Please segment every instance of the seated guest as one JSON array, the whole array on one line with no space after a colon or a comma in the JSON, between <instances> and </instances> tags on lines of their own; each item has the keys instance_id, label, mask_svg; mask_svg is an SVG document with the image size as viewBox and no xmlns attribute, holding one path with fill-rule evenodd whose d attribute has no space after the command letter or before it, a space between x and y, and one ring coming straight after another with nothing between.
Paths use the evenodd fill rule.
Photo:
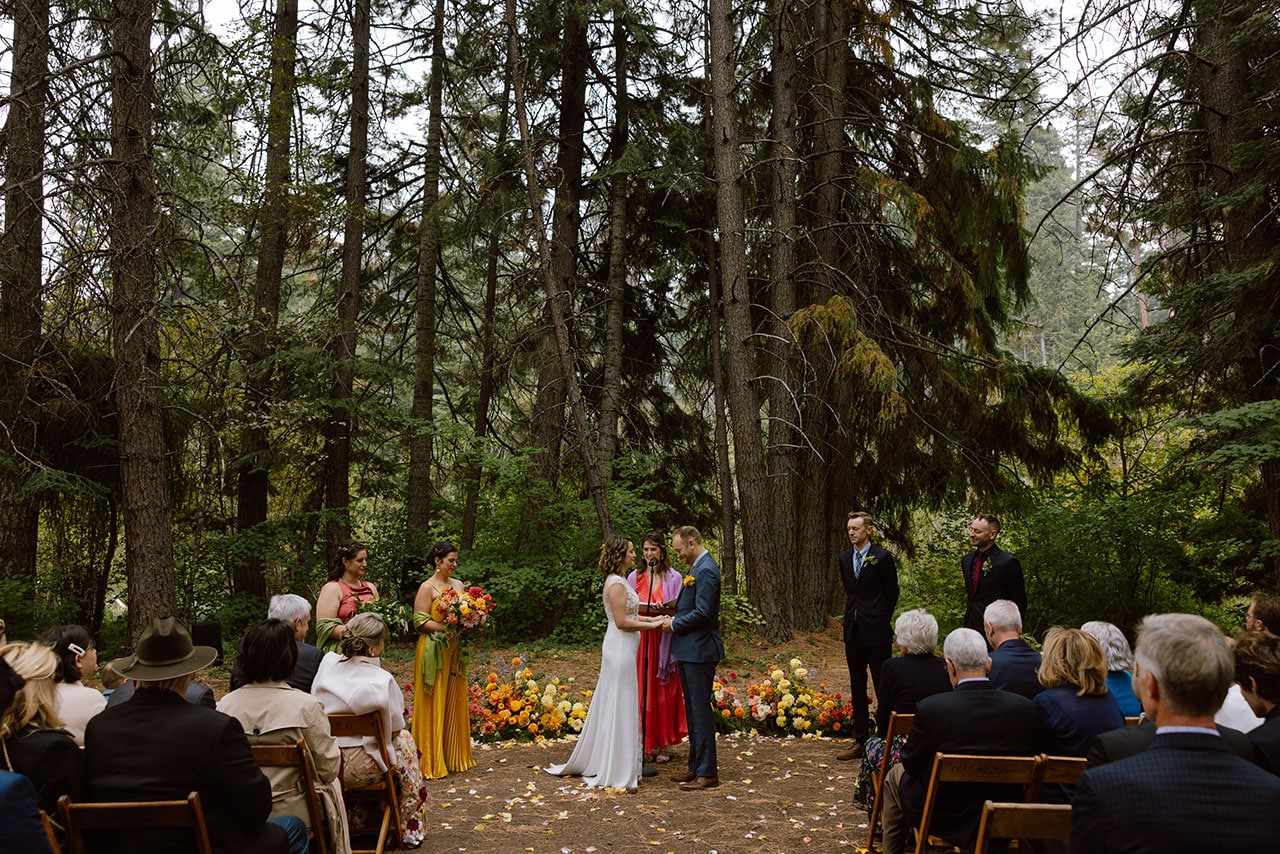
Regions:
<instances>
[{"instance_id":1,"label":"seated guest","mask_svg":"<svg viewBox=\"0 0 1280 854\"><path fill-rule=\"evenodd\" d=\"M317 834L328 831L335 854L349 854L350 846L340 785L334 786L341 764L338 744L331 735L327 716L320 700L291 686L284 680L296 672L297 645L293 626L272 618L250 629L241 644L233 667L248 683L227 694L218 705L218 711L231 716L240 722L251 744L293 745L304 739L311 754L317 780L317 791L325 808L329 828L312 828ZM300 768L270 767L263 769L271 782L273 798L272 816L296 815L310 827L310 815L305 797L299 788Z\"/></svg>"},{"instance_id":2,"label":"seated guest","mask_svg":"<svg viewBox=\"0 0 1280 854\"><path fill-rule=\"evenodd\" d=\"M284 594L271 597L268 612L268 619L282 621L290 625L294 634L297 653L297 665L286 681L291 686L305 692L310 692L315 674L325 653L318 648L304 642L310 623L311 609L307 600L295 594ZM245 677L233 666L230 681L233 690L246 684Z\"/></svg>"},{"instance_id":3,"label":"seated guest","mask_svg":"<svg viewBox=\"0 0 1280 854\"><path fill-rule=\"evenodd\" d=\"M911 828L922 814L936 752L994 755L1030 755L1035 752L1036 707L1029 699L994 687L986 676L990 666L986 642L975 630L963 628L949 633L944 644L944 659L954 690L925 698L917 704L913 728L902 751L901 764L890 771L883 785L884 819L883 854L902 854ZM975 840L983 801L1021 801L1021 787L973 784L947 784L934 810L930 833L965 847Z\"/></svg>"},{"instance_id":4,"label":"seated guest","mask_svg":"<svg viewBox=\"0 0 1280 854\"><path fill-rule=\"evenodd\" d=\"M1270 593L1260 591L1253 596L1245 618L1245 630L1252 632L1263 632L1271 634L1280 634L1280 597Z\"/></svg>"},{"instance_id":5,"label":"seated guest","mask_svg":"<svg viewBox=\"0 0 1280 854\"><path fill-rule=\"evenodd\" d=\"M209 686L191 680L183 698L189 703L212 709L216 709L216 700L212 690ZM122 704L133 698L135 687L134 680L127 679L114 690L107 698L107 707L111 708Z\"/></svg>"},{"instance_id":6,"label":"seated guest","mask_svg":"<svg viewBox=\"0 0 1280 854\"><path fill-rule=\"evenodd\" d=\"M83 790L84 768L82 754L71 735L62 726L56 710L56 678L60 665L57 655L47 646L37 643L16 643L5 647L2 654L5 661L24 682L9 707L0 718L0 737L6 769L30 778L35 787L39 807L52 816L57 816L57 800L63 793L79 799Z\"/></svg>"},{"instance_id":7,"label":"seated guest","mask_svg":"<svg viewBox=\"0 0 1280 854\"><path fill-rule=\"evenodd\" d=\"M1133 677L1146 714L1158 727L1150 748L1140 754L1085 771L1080 777L1072 807L1071 851L1085 852L1264 851L1280 837L1280 779L1237 756L1223 742L1212 720L1234 676L1233 654L1222 632L1202 617L1184 614L1148 615L1139 629Z\"/></svg>"},{"instance_id":8,"label":"seated guest","mask_svg":"<svg viewBox=\"0 0 1280 854\"><path fill-rule=\"evenodd\" d=\"M1039 678L1045 689L1032 698L1038 712L1038 750L1051 755L1085 757L1095 735L1126 726L1118 704L1106 685L1106 660L1101 648L1090 635L1081 630L1054 627L1045 636ZM1042 801L1054 803L1069 803L1073 787L1055 785L1044 788Z\"/></svg>"},{"instance_id":9,"label":"seated guest","mask_svg":"<svg viewBox=\"0 0 1280 854\"><path fill-rule=\"evenodd\" d=\"M865 809L870 808L874 799L875 778L881 765L886 747L884 737L887 732L891 713L914 714L918 701L926 697L952 690L945 662L935 654L938 630L937 620L923 609L904 612L895 622L895 641L901 656L887 660L882 668L877 700L876 721L878 735L867 740L854 795L854 802ZM889 747L890 767L898 763L906 736L897 736Z\"/></svg>"},{"instance_id":10,"label":"seated guest","mask_svg":"<svg viewBox=\"0 0 1280 854\"><path fill-rule=\"evenodd\" d=\"M1280 774L1280 637L1262 632L1247 632L1237 639L1233 646L1234 664L1234 677L1251 709L1265 721L1260 725L1246 735L1257 749L1259 765L1275 774Z\"/></svg>"},{"instance_id":11,"label":"seated guest","mask_svg":"<svg viewBox=\"0 0 1280 854\"><path fill-rule=\"evenodd\" d=\"M107 701L102 693L83 684L82 678L94 674L98 663L96 646L88 630L80 625L64 625L45 632L39 641L51 648L61 661L56 679L56 695L57 713L65 728L73 737L78 745L83 746L84 730L88 720L106 707Z\"/></svg>"},{"instance_id":12,"label":"seated guest","mask_svg":"<svg viewBox=\"0 0 1280 854\"><path fill-rule=\"evenodd\" d=\"M991 647L990 681L995 688L1019 694L1029 699L1035 696L1042 688L1037 675L1042 656L1030 647L1022 638L1022 619L1016 604L1009 600L995 600L984 610L984 626L987 640Z\"/></svg>"},{"instance_id":13,"label":"seated guest","mask_svg":"<svg viewBox=\"0 0 1280 854\"><path fill-rule=\"evenodd\" d=\"M103 696L109 701L110 696L125 682L124 678L108 663L101 668L100 675L101 680L104 687Z\"/></svg>"},{"instance_id":14,"label":"seated guest","mask_svg":"<svg viewBox=\"0 0 1280 854\"><path fill-rule=\"evenodd\" d=\"M48 854L50 847L41 819L34 786L28 777L9 771L0 771L0 816L5 817L0 823L0 851L33 854ZM0 657L0 722L6 716L25 681Z\"/></svg>"},{"instance_id":15,"label":"seated guest","mask_svg":"<svg viewBox=\"0 0 1280 854\"><path fill-rule=\"evenodd\" d=\"M305 852L308 843L305 824L291 815L267 822L272 806L271 784L255 763L247 739L238 720L184 699L192 675L210 665L218 653L213 647L193 646L189 633L175 618L153 619L140 635L135 655L113 661L111 666L137 685L131 701L107 709L88 722L85 750L87 799L95 801L130 801L160 799L185 799L189 792L198 791L214 851L223 854L266 852ZM99 838L95 852L183 851L190 847L190 831L183 829L120 830Z\"/></svg>"},{"instance_id":16,"label":"seated guest","mask_svg":"<svg viewBox=\"0 0 1280 854\"><path fill-rule=\"evenodd\" d=\"M1132 689L1132 677L1129 670L1132 666L1132 650L1122 631L1112 623L1101 621L1091 621L1081 625L1081 630L1092 636L1099 644L1107 659L1107 687L1116 699L1124 716L1135 717L1141 715L1141 705Z\"/></svg>"},{"instance_id":17,"label":"seated guest","mask_svg":"<svg viewBox=\"0 0 1280 854\"><path fill-rule=\"evenodd\" d=\"M1248 733L1262 724L1262 719L1256 715L1243 695L1241 688L1238 684L1233 683L1229 688L1222 704L1214 715L1215 724Z\"/></svg>"},{"instance_id":18,"label":"seated guest","mask_svg":"<svg viewBox=\"0 0 1280 854\"><path fill-rule=\"evenodd\" d=\"M416 743L405 728L403 692L392 674L382 668L379 658L387 642L387 628L382 616L372 612L355 614L346 624L340 639L342 654L326 653L313 683L312 694L323 703L326 713L364 714L375 710L381 713L385 741L399 788L404 846L415 847L424 838L425 792ZM375 738L339 737L338 742L342 755L342 781L346 787L362 787L378 780L386 770Z\"/></svg>"}]
</instances>

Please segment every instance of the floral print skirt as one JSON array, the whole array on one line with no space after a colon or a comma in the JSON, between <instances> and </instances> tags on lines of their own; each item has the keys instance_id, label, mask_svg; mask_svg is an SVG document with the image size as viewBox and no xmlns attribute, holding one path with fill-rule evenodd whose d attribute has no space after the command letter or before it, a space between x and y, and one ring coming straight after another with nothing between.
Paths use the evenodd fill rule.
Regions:
<instances>
[{"instance_id":1,"label":"floral print skirt","mask_svg":"<svg viewBox=\"0 0 1280 854\"><path fill-rule=\"evenodd\" d=\"M864 745L865 750L855 787L853 798L854 804L868 811L872 808L875 795L875 781L884 756L885 746L884 738L874 736L867 739ZM887 770L900 762L901 752L906 741L907 735L895 736L889 751L889 764Z\"/></svg>"},{"instance_id":2,"label":"floral print skirt","mask_svg":"<svg viewBox=\"0 0 1280 854\"><path fill-rule=\"evenodd\" d=\"M397 784L401 824L404 829L401 846L410 848L419 846L425 836L425 801L426 795L417 747L409 731L401 729L392 744L397 758L393 765L393 775ZM342 749L343 767L343 786L350 788L360 788L376 782L381 778L382 772L363 747L346 747ZM374 814L362 803L348 804L348 815L353 835L378 829L380 823L380 814Z\"/></svg>"}]
</instances>

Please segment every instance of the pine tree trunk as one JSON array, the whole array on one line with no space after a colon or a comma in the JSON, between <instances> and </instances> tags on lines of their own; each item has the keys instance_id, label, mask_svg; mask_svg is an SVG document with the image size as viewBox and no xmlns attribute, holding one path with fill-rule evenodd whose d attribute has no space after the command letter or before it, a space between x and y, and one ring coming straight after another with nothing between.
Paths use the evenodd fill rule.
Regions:
<instances>
[{"instance_id":1,"label":"pine tree trunk","mask_svg":"<svg viewBox=\"0 0 1280 854\"><path fill-rule=\"evenodd\" d=\"M33 0L13 5L13 51L7 121L3 133L8 152L5 164L5 228L0 237L0 423L5 426L0 462L0 578L33 579L36 568L39 504L37 497L23 493L30 473L29 461L36 458L37 425L28 402L42 343L42 225L44 209L43 174L46 139L46 106L48 97L49 7L47 0Z\"/></svg>"},{"instance_id":2,"label":"pine tree trunk","mask_svg":"<svg viewBox=\"0 0 1280 854\"><path fill-rule=\"evenodd\" d=\"M335 555L337 542L349 537L351 531L349 482L354 401L354 363L357 343L355 322L358 314L362 274L362 251L365 211L369 113L370 0L356 0L352 22L353 46L350 147L346 170L345 189L346 216L344 230L340 294L337 306L337 327L333 340L334 373L325 445L325 508L332 515L326 522L327 553L330 560Z\"/></svg>"},{"instance_id":3,"label":"pine tree trunk","mask_svg":"<svg viewBox=\"0 0 1280 854\"><path fill-rule=\"evenodd\" d=\"M626 236L628 231L627 176L619 169L610 179L610 227L608 285L605 316L605 339L599 423L600 460L606 480L610 480L617 447L617 423L621 407L622 385L623 321L627 274ZM626 70L628 37L625 11L620 6L614 10L615 86L615 119L611 147L615 165L622 161L628 142L628 123L629 111Z\"/></svg>"},{"instance_id":4,"label":"pine tree trunk","mask_svg":"<svg viewBox=\"0 0 1280 854\"><path fill-rule=\"evenodd\" d=\"M587 38L586 9L574 1L565 6L562 58L562 71L555 197L551 225L550 269L555 281L555 305L549 301L543 306L545 330L538 347L539 370L538 385L532 421L532 439L537 452L537 475L551 497L557 494L564 432L565 408L569 378L565 375L555 317L570 318L571 300L576 288L576 252L578 243L584 150L586 72L590 53ZM527 504L522 516L520 540L532 538L537 528L535 507Z\"/></svg>"},{"instance_id":5,"label":"pine tree trunk","mask_svg":"<svg viewBox=\"0 0 1280 854\"><path fill-rule=\"evenodd\" d=\"M752 345L751 297L747 272L741 165L738 137L733 48L736 41L733 26L733 7L729 0L709 0L710 48L710 73L712 84L712 142L714 150L717 213L716 222L720 237L720 265L723 293L729 409L732 420L739 497L741 502L747 587L752 600L766 618L760 632L772 641L788 640L791 633L789 617L793 592L785 577L772 570L778 555L770 538L776 528L771 517L772 496L765 461L759 399L752 383L756 358Z\"/></svg>"},{"instance_id":6,"label":"pine tree trunk","mask_svg":"<svg viewBox=\"0 0 1280 854\"><path fill-rule=\"evenodd\" d=\"M282 279L287 242L292 123L298 17L297 0L277 0L274 31L271 47L271 90L268 116L262 236L255 278L254 311L251 321L245 397L246 425L242 432L240 469L238 478L237 529L243 532L265 522L268 516L270 430L269 421L274 392L274 361ZM267 593L261 554L253 548L232 567L233 593L264 597Z\"/></svg>"},{"instance_id":7,"label":"pine tree trunk","mask_svg":"<svg viewBox=\"0 0 1280 854\"><path fill-rule=\"evenodd\" d=\"M721 516L720 561L725 591L732 595L740 592L736 535L734 478L730 455L725 383L722 355L721 287L717 246L714 235L709 233L706 239L707 244L711 339L709 343L714 415L714 436L719 490L721 501Z\"/></svg>"},{"instance_id":8,"label":"pine tree trunk","mask_svg":"<svg viewBox=\"0 0 1280 854\"><path fill-rule=\"evenodd\" d=\"M116 399L118 409L123 518L125 531L130 643L134 643L152 618L176 615L172 534L165 457L156 294L157 285L154 237L159 221L151 148L152 107L151 42L153 7L149 0L118 0L111 26L112 69L111 260Z\"/></svg>"},{"instance_id":9,"label":"pine tree trunk","mask_svg":"<svg viewBox=\"0 0 1280 854\"><path fill-rule=\"evenodd\" d=\"M406 515L407 519L405 564L400 585L406 589L413 572L421 568L431 544L431 502L433 489L430 470L433 452L432 420L433 416L436 326L436 274L440 243L439 179L441 165L442 129L442 100L444 65L444 0L436 0L434 7L428 125L425 158L423 212L419 246L416 304L414 376Z\"/></svg>"}]
</instances>

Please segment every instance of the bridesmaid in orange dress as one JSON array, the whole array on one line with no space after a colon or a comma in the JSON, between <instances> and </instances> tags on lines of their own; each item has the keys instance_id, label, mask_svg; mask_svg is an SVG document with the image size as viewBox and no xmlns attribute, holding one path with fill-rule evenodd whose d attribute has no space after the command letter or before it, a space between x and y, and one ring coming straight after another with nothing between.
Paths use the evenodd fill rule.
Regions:
<instances>
[{"instance_id":1,"label":"bridesmaid in orange dress","mask_svg":"<svg viewBox=\"0 0 1280 854\"><path fill-rule=\"evenodd\" d=\"M679 743L687 736L687 729L683 697L676 665L670 651L670 633L648 629L643 632L641 645L637 655L637 669L644 722L644 752L649 762L665 762L672 759L668 747ZM636 591L641 603L640 615L668 615L674 612L674 605L682 587L682 575L671 567L663 534L651 531L644 538L642 546L643 565L629 574L627 581Z\"/></svg>"},{"instance_id":2,"label":"bridesmaid in orange dress","mask_svg":"<svg viewBox=\"0 0 1280 854\"><path fill-rule=\"evenodd\" d=\"M462 594L463 584L452 577L457 565L458 548L450 542L441 542L433 546L429 556L435 567L435 573L421 584L414 601L414 623L421 633L415 657L412 733L421 755L423 777L434 779L475 767L471 745L468 684L459 638L456 633L443 644L432 637L433 633L447 631L438 601L444 589L451 588Z\"/></svg>"}]
</instances>

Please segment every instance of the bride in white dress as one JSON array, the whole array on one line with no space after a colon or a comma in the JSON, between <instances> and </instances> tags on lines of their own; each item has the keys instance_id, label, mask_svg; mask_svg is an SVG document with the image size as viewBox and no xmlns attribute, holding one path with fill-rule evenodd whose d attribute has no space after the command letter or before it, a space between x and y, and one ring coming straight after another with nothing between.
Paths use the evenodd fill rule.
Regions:
<instances>
[{"instance_id":1,"label":"bride in white dress","mask_svg":"<svg viewBox=\"0 0 1280 854\"><path fill-rule=\"evenodd\" d=\"M635 560L634 544L625 538L609 537L602 549L600 568L605 577L602 599L608 622L602 648L601 671L585 723L570 757L566 764L546 767L548 773L560 776L582 776L586 785L595 787L637 789L642 765L636 659L640 630L661 627L662 617L638 617L639 601L635 592L624 579Z\"/></svg>"}]
</instances>

